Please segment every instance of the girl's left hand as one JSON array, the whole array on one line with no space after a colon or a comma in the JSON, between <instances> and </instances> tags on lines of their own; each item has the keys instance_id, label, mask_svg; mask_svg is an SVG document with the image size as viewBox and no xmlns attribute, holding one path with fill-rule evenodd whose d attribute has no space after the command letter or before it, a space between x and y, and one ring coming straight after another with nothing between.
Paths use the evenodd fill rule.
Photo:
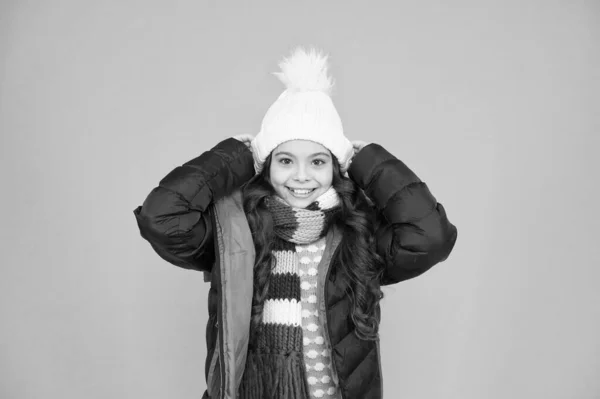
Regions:
<instances>
[{"instance_id":1,"label":"girl's left hand","mask_svg":"<svg viewBox=\"0 0 600 399\"><path fill-rule=\"evenodd\" d=\"M240 141L243 143L252 151L251 143L254 138L254 136L250 134L240 134L232 137L239 141Z\"/></svg>"},{"instance_id":2,"label":"girl's left hand","mask_svg":"<svg viewBox=\"0 0 600 399\"><path fill-rule=\"evenodd\" d=\"M356 140L351 142L354 149L354 156L356 156L356 155L361 149L370 144L366 142L358 140Z\"/></svg>"}]
</instances>

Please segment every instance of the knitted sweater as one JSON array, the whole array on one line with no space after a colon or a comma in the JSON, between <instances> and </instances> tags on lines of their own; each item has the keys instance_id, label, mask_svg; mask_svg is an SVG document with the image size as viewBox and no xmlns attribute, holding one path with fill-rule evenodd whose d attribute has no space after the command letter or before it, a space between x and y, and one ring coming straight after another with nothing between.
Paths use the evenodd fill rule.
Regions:
<instances>
[{"instance_id":1,"label":"knitted sweater","mask_svg":"<svg viewBox=\"0 0 600 399\"><path fill-rule=\"evenodd\" d=\"M320 324L318 316L317 291L317 280L318 266L325 248L325 239L323 238L311 245L297 245L296 250L299 257L299 268L298 273L301 283L301 306L303 342L303 352L310 398L337 398L337 390L332 378L332 361L329 343L325 341L323 328Z\"/></svg>"}]
</instances>

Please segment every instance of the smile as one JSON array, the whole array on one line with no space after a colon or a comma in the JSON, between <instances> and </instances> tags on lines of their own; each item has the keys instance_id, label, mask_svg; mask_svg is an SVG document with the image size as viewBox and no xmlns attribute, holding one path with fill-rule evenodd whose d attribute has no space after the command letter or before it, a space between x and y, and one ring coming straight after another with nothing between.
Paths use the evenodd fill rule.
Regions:
<instances>
[{"instance_id":1,"label":"smile","mask_svg":"<svg viewBox=\"0 0 600 399\"><path fill-rule=\"evenodd\" d=\"M293 196L300 198L305 198L311 195L315 189L293 189L289 187L285 187L292 193Z\"/></svg>"}]
</instances>

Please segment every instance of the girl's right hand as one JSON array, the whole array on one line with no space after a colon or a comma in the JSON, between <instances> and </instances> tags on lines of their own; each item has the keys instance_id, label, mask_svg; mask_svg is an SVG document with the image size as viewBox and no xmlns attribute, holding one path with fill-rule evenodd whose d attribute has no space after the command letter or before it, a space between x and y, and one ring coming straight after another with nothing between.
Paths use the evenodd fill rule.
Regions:
<instances>
[{"instance_id":1,"label":"girl's right hand","mask_svg":"<svg viewBox=\"0 0 600 399\"><path fill-rule=\"evenodd\" d=\"M250 134L243 134L239 135L233 136L233 138L244 143L248 148L248 149L252 150L251 146L251 142L254 138L254 136Z\"/></svg>"},{"instance_id":2,"label":"girl's right hand","mask_svg":"<svg viewBox=\"0 0 600 399\"><path fill-rule=\"evenodd\" d=\"M353 147L354 152L354 156L355 155L359 153L361 149L370 144L364 141L358 140L356 140L351 142Z\"/></svg>"}]
</instances>

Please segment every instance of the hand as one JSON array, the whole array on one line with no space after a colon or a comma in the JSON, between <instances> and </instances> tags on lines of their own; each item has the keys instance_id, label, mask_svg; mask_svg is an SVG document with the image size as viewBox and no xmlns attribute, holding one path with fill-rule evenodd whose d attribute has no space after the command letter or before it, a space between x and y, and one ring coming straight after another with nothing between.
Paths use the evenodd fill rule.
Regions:
<instances>
[{"instance_id":1,"label":"hand","mask_svg":"<svg viewBox=\"0 0 600 399\"><path fill-rule=\"evenodd\" d=\"M357 156L356 155L361 149L370 144L366 142L358 140L356 140L351 142L354 149L354 153L353 156Z\"/></svg>"},{"instance_id":2,"label":"hand","mask_svg":"<svg viewBox=\"0 0 600 399\"><path fill-rule=\"evenodd\" d=\"M243 134L239 135L233 136L233 138L244 143L248 148L248 149L252 150L251 146L251 142L254 138L254 136L250 134Z\"/></svg>"}]
</instances>

